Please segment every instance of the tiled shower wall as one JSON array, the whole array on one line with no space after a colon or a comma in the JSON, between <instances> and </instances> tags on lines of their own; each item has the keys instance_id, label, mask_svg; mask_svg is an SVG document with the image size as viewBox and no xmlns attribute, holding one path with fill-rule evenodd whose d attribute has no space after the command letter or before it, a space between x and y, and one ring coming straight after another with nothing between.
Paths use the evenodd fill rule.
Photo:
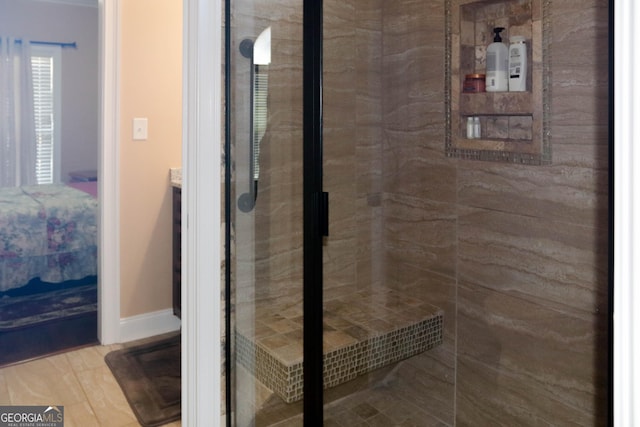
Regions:
<instances>
[{"instance_id":1,"label":"tiled shower wall","mask_svg":"<svg viewBox=\"0 0 640 427\"><path fill-rule=\"evenodd\" d=\"M445 345L403 365L399 377L424 379L414 393L447 423L461 425L605 425L607 353L607 128L608 3L603 0L553 0L551 5L552 51L552 166L527 166L449 159L442 155L443 132L444 1L402 0L384 5L384 209L385 242L388 276L400 285L421 282L445 310Z\"/></svg>"},{"instance_id":2,"label":"tiled shower wall","mask_svg":"<svg viewBox=\"0 0 640 427\"><path fill-rule=\"evenodd\" d=\"M381 57L379 48L382 34L380 1L353 0L349 2L330 0L324 4L327 17L324 24L325 39L324 78L324 187L330 194L330 236L325 243L325 290L328 297L381 285L384 279L382 258L382 108ZM272 61L269 67L268 129L261 145L260 160L261 173L256 207L251 213L236 213L237 266L238 302L301 296L302 290L302 12L300 0L280 0L257 2L235 2L234 7L236 25L234 47L244 38L255 38L265 27L272 27ZM236 67L234 93L236 119L233 130L237 142L235 148L236 170L246 169L247 152L248 122L240 118L249 116L247 85L241 82L249 82L248 71L241 68L247 61L234 50L232 56ZM237 198L249 186L244 174L235 173Z\"/></svg>"},{"instance_id":3,"label":"tiled shower wall","mask_svg":"<svg viewBox=\"0 0 640 427\"><path fill-rule=\"evenodd\" d=\"M418 286L422 295L445 312L444 344L402 364L395 374L407 385L402 392L449 425L605 424L606 398L607 242L607 2L603 0L553 0L551 5L552 37L552 166L524 166L453 159L444 157L444 0L351 1L325 0L325 189L331 193L331 236L327 241L325 260L328 293L381 285L403 289ZM255 37L270 22L252 16L273 16L273 65L270 69L270 129L262 154L263 174L255 217L239 219L234 231L256 233L256 247L237 247L240 300L282 298L301 291L301 126L302 122L300 1L279 0L235 11L248 36ZM272 281L281 285L253 289L241 274L251 276L254 263L261 285ZM247 132L238 119L234 132ZM282 111L271 106L295 104Z\"/></svg>"},{"instance_id":4,"label":"tiled shower wall","mask_svg":"<svg viewBox=\"0 0 640 427\"><path fill-rule=\"evenodd\" d=\"M444 330L443 343L440 347L403 363L397 374L403 396L417 404L448 425L454 425L456 334L457 202L456 186L458 171L458 161L444 157L445 118L444 113L444 55L445 51L444 24L444 1L401 0L383 3L383 85L384 91L383 114L383 162L382 175L384 194L383 203L384 243L388 282L401 289L419 285L425 296L444 311Z\"/></svg>"}]
</instances>

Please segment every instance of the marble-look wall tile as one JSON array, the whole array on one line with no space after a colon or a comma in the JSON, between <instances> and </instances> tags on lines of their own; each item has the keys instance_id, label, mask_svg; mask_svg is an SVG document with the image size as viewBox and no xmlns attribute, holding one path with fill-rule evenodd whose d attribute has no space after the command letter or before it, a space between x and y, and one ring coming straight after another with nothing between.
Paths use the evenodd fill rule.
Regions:
<instances>
[{"instance_id":1,"label":"marble-look wall tile","mask_svg":"<svg viewBox=\"0 0 640 427\"><path fill-rule=\"evenodd\" d=\"M444 114L443 93L444 81L442 74L444 63L444 44L433 43L434 40L443 40L444 18L444 8L435 2L426 2L414 0L405 0L398 2L386 3L384 8L383 35L383 48L384 128L388 130L415 131L425 126L424 115L430 113ZM432 85L436 81L442 81L441 85Z\"/></svg>"},{"instance_id":2,"label":"marble-look wall tile","mask_svg":"<svg viewBox=\"0 0 640 427\"><path fill-rule=\"evenodd\" d=\"M498 292L462 281L458 290L458 334L457 417L458 425L519 425L605 425L606 400L601 397L606 388L606 359L599 345L606 332L606 314L593 315L589 314L573 315L519 298L512 292L506 293Z\"/></svg>"},{"instance_id":3,"label":"marble-look wall tile","mask_svg":"<svg viewBox=\"0 0 640 427\"><path fill-rule=\"evenodd\" d=\"M440 47L444 50L444 44L433 43L433 40L444 41L444 5L441 1L401 0L394 2L383 2L383 27L385 35L385 55L391 55L398 52L403 52L417 46L427 45L431 47ZM433 39L426 38L431 36L438 37Z\"/></svg>"},{"instance_id":4,"label":"marble-look wall tile","mask_svg":"<svg viewBox=\"0 0 640 427\"><path fill-rule=\"evenodd\" d=\"M508 292L533 302L565 312L581 312L585 313L606 312L607 272L607 240L606 231L586 226L569 224L532 217L507 214L494 211L468 208L460 208L458 222L458 278L503 292Z\"/></svg>"},{"instance_id":5,"label":"marble-look wall tile","mask_svg":"<svg viewBox=\"0 0 640 427\"><path fill-rule=\"evenodd\" d=\"M385 4L383 26L383 67L384 107L383 188L386 193L401 194L425 200L436 200L444 202L455 202L455 195L451 190L455 184L455 168L442 155L442 142L444 138L444 78L442 72L444 65L444 8L442 3L404 0L390 4ZM443 43L434 43L439 39Z\"/></svg>"},{"instance_id":6,"label":"marble-look wall tile","mask_svg":"<svg viewBox=\"0 0 640 427\"><path fill-rule=\"evenodd\" d=\"M432 305L437 307L444 312L443 337L443 346L453 355L455 346L456 330L456 281L454 277L441 275L425 269L421 265L417 265L406 262L401 257L390 254L386 261L388 265L386 275L388 288L400 290L404 294L412 296L423 301L427 301Z\"/></svg>"},{"instance_id":7,"label":"marble-look wall tile","mask_svg":"<svg viewBox=\"0 0 640 427\"><path fill-rule=\"evenodd\" d=\"M554 0L551 13L552 30L552 120L551 125L553 165L546 167L529 167L462 161L457 163L458 253L456 412L457 425L604 425L606 413L607 219L607 44L607 4L603 1Z\"/></svg>"},{"instance_id":8,"label":"marble-look wall tile","mask_svg":"<svg viewBox=\"0 0 640 427\"><path fill-rule=\"evenodd\" d=\"M381 25L382 21L384 0L353 0L355 7L355 27L359 29L365 29L372 30L377 32L381 30Z\"/></svg>"},{"instance_id":9,"label":"marble-look wall tile","mask_svg":"<svg viewBox=\"0 0 640 427\"><path fill-rule=\"evenodd\" d=\"M606 73L606 65L608 61L608 2L601 0L593 0L582 2L574 0L554 0L551 13L552 49L552 65L561 64L569 67L577 72L583 67L587 66L595 71L599 68Z\"/></svg>"},{"instance_id":10,"label":"marble-look wall tile","mask_svg":"<svg viewBox=\"0 0 640 427\"><path fill-rule=\"evenodd\" d=\"M356 201L356 243L352 250L355 248L356 264L355 270L357 286L358 290L365 289L372 287L387 286L385 279L386 265L384 258L383 239L383 212L381 195L375 194L364 197L359 197Z\"/></svg>"},{"instance_id":11,"label":"marble-look wall tile","mask_svg":"<svg viewBox=\"0 0 640 427\"><path fill-rule=\"evenodd\" d=\"M291 40L302 40L302 13L303 15L302 3L298 0L257 0L259 1L232 2L231 19L232 34L236 35L239 40L245 37L257 37L265 27L272 26L272 31L276 30L280 34L284 35Z\"/></svg>"},{"instance_id":12,"label":"marble-look wall tile","mask_svg":"<svg viewBox=\"0 0 640 427\"><path fill-rule=\"evenodd\" d=\"M608 93L607 62L602 63L599 67L594 64L583 68L569 67L558 61L552 85L553 98L552 103L552 111L554 119L552 130L554 143L563 143L565 139L588 138L582 143L606 143L607 134L601 134L599 139L594 139L594 134L590 134L584 131L580 132L580 126L584 126L588 130L592 130L592 126L602 126L608 123L608 106L607 97ZM566 126L570 127L570 133L565 130Z\"/></svg>"},{"instance_id":13,"label":"marble-look wall tile","mask_svg":"<svg viewBox=\"0 0 640 427\"><path fill-rule=\"evenodd\" d=\"M355 270L357 290L377 288L385 286L384 275L385 264L383 260L382 203L382 105L382 0L356 0L352 25L354 29L355 40L353 58L355 75L351 83L355 89L355 158L351 168L355 184L354 215L356 226L356 240L355 245L356 259Z\"/></svg>"},{"instance_id":14,"label":"marble-look wall tile","mask_svg":"<svg viewBox=\"0 0 640 427\"><path fill-rule=\"evenodd\" d=\"M256 296L261 298L286 293L292 284L302 283L302 142L302 45L300 40L293 40L277 32L281 21L277 21L272 29L272 59L269 72L268 126L260 148L260 174L256 206L249 215L245 226L236 228L237 240L239 252L247 246L244 253L255 268L255 272L247 271L247 276L256 286ZM245 214L237 213L238 221Z\"/></svg>"},{"instance_id":15,"label":"marble-look wall tile","mask_svg":"<svg viewBox=\"0 0 640 427\"><path fill-rule=\"evenodd\" d=\"M367 194L379 194L382 190L382 99L382 13L381 0L371 1L357 1L355 17L355 52L354 56L356 76L355 80L356 96L355 100L356 140L356 156L358 160L355 164L357 191L360 197Z\"/></svg>"},{"instance_id":16,"label":"marble-look wall tile","mask_svg":"<svg viewBox=\"0 0 640 427\"><path fill-rule=\"evenodd\" d=\"M325 289L356 286L358 262L370 258L353 249L361 245L368 248L372 246L366 241L358 241L358 227L362 226L357 221L358 180L372 176L367 168L362 168L361 163L368 166L372 161L366 156L376 151L359 150L358 100L357 95L359 81L367 82L367 75L359 75L357 70L362 68L369 62L368 52L361 52L356 48L363 43L357 38L356 16L360 5L355 1L347 2L331 1L325 4L324 22L323 97L323 189L329 192L330 202L330 214L329 237L325 241L323 260ZM363 177L358 177L357 172L365 170ZM366 141L374 146L376 141ZM368 114L365 106L363 114ZM361 159L357 154L365 154ZM353 60L358 56L361 61Z\"/></svg>"},{"instance_id":17,"label":"marble-look wall tile","mask_svg":"<svg viewBox=\"0 0 640 427\"><path fill-rule=\"evenodd\" d=\"M608 143L608 34L608 2L601 0L591 0L583 2L576 0L558 0L553 2L551 19L553 40L551 61L553 77L552 82L552 139L554 164L584 165L600 170L600 182L607 183L607 154L604 148ZM588 145L600 145L596 149Z\"/></svg>"},{"instance_id":18,"label":"marble-look wall tile","mask_svg":"<svg viewBox=\"0 0 640 427\"><path fill-rule=\"evenodd\" d=\"M580 168L597 170L598 176L596 180L602 183L597 185L600 188L606 188L608 181L608 153L609 147L608 143L604 144L585 144L579 140L554 145L554 163L561 165L568 165ZM591 127L591 135L597 135L608 132L608 126L604 127ZM600 197L597 204L606 204L607 201Z\"/></svg>"},{"instance_id":19,"label":"marble-look wall tile","mask_svg":"<svg viewBox=\"0 0 640 427\"><path fill-rule=\"evenodd\" d=\"M441 424L428 424L432 425L444 425L451 426L455 425L454 407L455 393L455 354L453 349L449 349L445 346L441 346L400 363L390 380L386 381L395 381L395 395L401 397L422 409L437 419Z\"/></svg>"},{"instance_id":20,"label":"marble-look wall tile","mask_svg":"<svg viewBox=\"0 0 640 427\"><path fill-rule=\"evenodd\" d=\"M456 254L456 222L455 205L418 199L410 196L391 194L386 194L384 200L384 223L385 231L384 235L386 252L402 260L406 263L415 265L428 270L448 276L455 276Z\"/></svg>"},{"instance_id":21,"label":"marble-look wall tile","mask_svg":"<svg viewBox=\"0 0 640 427\"><path fill-rule=\"evenodd\" d=\"M355 163L353 166L355 177L356 192L358 196L378 194L382 192L382 134L381 130L372 126L363 126L358 123L355 152Z\"/></svg>"},{"instance_id":22,"label":"marble-look wall tile","mask_svg":"<svg viewBox=\"0 0 640 427\"><path fill-rule=\"evenodd\" d=\"M348 285L355 287L356 281L357 251L353 249L356 248L358 243L357 239L356 200L354 192L332 191L328 188L330 201L329 224L329 238L325 239L323 255L324 289L335 286ZM354 190L353 179L350 185L345 185L341 188L349 188ZM368 247L367 242L362 243Z\"/></svg>"},{"instance_id":23,"label":"marble-look wall tile","mask_svg":"<svg viewBox=\"0 0 640 427\"><path fill-rule=\"evenodd\" d=\"M545 220L580 224L593 227L604 227L606 223L606 213L607 205L601 202L606 199L607 183L603 179L603 171L573 164L535 167L476 162L466 162L458 171L458 198L460 204L544 219Z\"/></svg>"},{"instance_id":24,"label":"marble-look wall tile","mask_svg":"<svg viewBox=\"0 0 640 427\"><path fill-rule=\"evenodd\" d=\"M404 257L391 253L386 256L387 272L386 276L389 286L415 298L425 301L443 310L443 342L441 346L401 363L396 369L393 377L398 395L421 407L447 425L454 425L456 342L456 278L437 274L405 261Z\"/></svg>"},{"instance_id":25,"label":"marble-look wall tile","mask_svg":"<svg viewBox=\"0 0 640 427\"><path fill-rule=\"evenodd\" d=\"M390 379L398 395L423 408L443 425L455 425L454 400L455 368L455 309L456 209L455 204L456 162L443 157L444 125L444 77L442 73L444 65L444 6L442 2L405 0L399 2L385 3L383 16L383 128L383 215L386 280L389 285L429 302L444 311L444 329L443 344L438 348L400 364Z\"/></svg>"},{"instance_id":26,"label":"marble-look wall tile","mask_svg":"<svg viewBox=\"0 0 640 427\"><path fill-rule=\"evenodd\" d=\"M329 128L324 132L323 139L323 188L327 191L355 195L357 180L355 175L356 169L354 166L360 159L356 159L356 139L355 120L347 120L348 127L337 127ZM325 109L333 107L330 104L325 106Z\"/></svg>"},{"instance_id":27,"label":"marble-look wall tile","mask_svg":"<svg viewBox=\"0 0 640 427\"><path fill-rule=\"evenodd\" d=\"M439 140L434 134L442 131L431 132L426 129L418 132L414 132L407 130L385 131L385 137L383 175L383 187L385 192L405 195L411 197L448 203L455 203L456 196L455 191L457 176L456 170L453 166L456 162L442 158L442 145L433 146L429 141Z\"/></svg>"},{"instance_id":28,"label":"marble-look wall tile","mask_svg":"<svg viewBox=\"0 0 640 427\"><path fill-rule=\"evenodd\" d=\"M444 51L435 47L411 47L407 51L392 55L384 55L384 111L385 129L396 130L420 130L425 124L424 115L430 113L444 114L442 86L433 87L424 83L431 76L441 77L442 62L438 60L431 60L442 56Z\"/></svg>"}]
</instances>

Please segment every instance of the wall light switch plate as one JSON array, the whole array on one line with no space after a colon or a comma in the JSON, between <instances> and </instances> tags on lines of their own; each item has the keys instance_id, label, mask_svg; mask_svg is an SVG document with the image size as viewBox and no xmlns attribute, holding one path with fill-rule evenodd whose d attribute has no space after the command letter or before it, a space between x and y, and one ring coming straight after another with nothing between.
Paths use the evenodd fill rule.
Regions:
<instances>
[{"instance_id":1,"label":"wall light switch plate","mask_svg":"<svg viewBox=\"0 0 640 427\"><path fill-rule=\"evenodd\" d=\"M148 118L133 118L133 140L147 140L148 134Z\"/></svg>"}]
</instances>

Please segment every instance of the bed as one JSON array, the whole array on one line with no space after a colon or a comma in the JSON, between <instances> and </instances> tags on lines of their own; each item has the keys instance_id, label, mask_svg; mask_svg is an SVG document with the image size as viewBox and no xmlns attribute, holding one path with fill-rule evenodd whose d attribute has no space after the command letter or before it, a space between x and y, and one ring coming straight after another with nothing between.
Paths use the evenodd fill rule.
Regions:
<instances>
[{"instance_id":1,"label":"bed","mask_svg":"<svg viewBox=\"0 0 640 427\"><path fill-rule=\"evenodd\" d=\"M33 279L38 278L43 282L54 284L83 278L97 274L97 212L98 204L95 194L95 182L91 183L75 183L68 185L44 185L9 188L0 188L0 292L21 287L29 283Z\"/></svg>"}]
</instances>

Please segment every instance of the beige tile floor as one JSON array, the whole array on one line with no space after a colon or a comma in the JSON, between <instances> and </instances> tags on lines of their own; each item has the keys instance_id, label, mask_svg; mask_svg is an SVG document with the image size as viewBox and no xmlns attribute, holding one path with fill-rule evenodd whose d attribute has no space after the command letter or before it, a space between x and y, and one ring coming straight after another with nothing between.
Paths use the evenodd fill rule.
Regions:
<instances>
[{"instance_id":1,"label":"beige tile floor","mask_svg":"<svg viewBox=\"0 0 640 427\"><path fill-rule=\"evenodd\" d=\"M137 421L114 377L104 361L104 356L111 351L122 347L120 344L109 346L92 346L23 363L6 367L0 369L0 405L64 405L65 419L65 427L88 427L92 426L131 427L140 425ZM170 427L182 426L179 421L166 425Z\"/></svg>"}]
</instances>

